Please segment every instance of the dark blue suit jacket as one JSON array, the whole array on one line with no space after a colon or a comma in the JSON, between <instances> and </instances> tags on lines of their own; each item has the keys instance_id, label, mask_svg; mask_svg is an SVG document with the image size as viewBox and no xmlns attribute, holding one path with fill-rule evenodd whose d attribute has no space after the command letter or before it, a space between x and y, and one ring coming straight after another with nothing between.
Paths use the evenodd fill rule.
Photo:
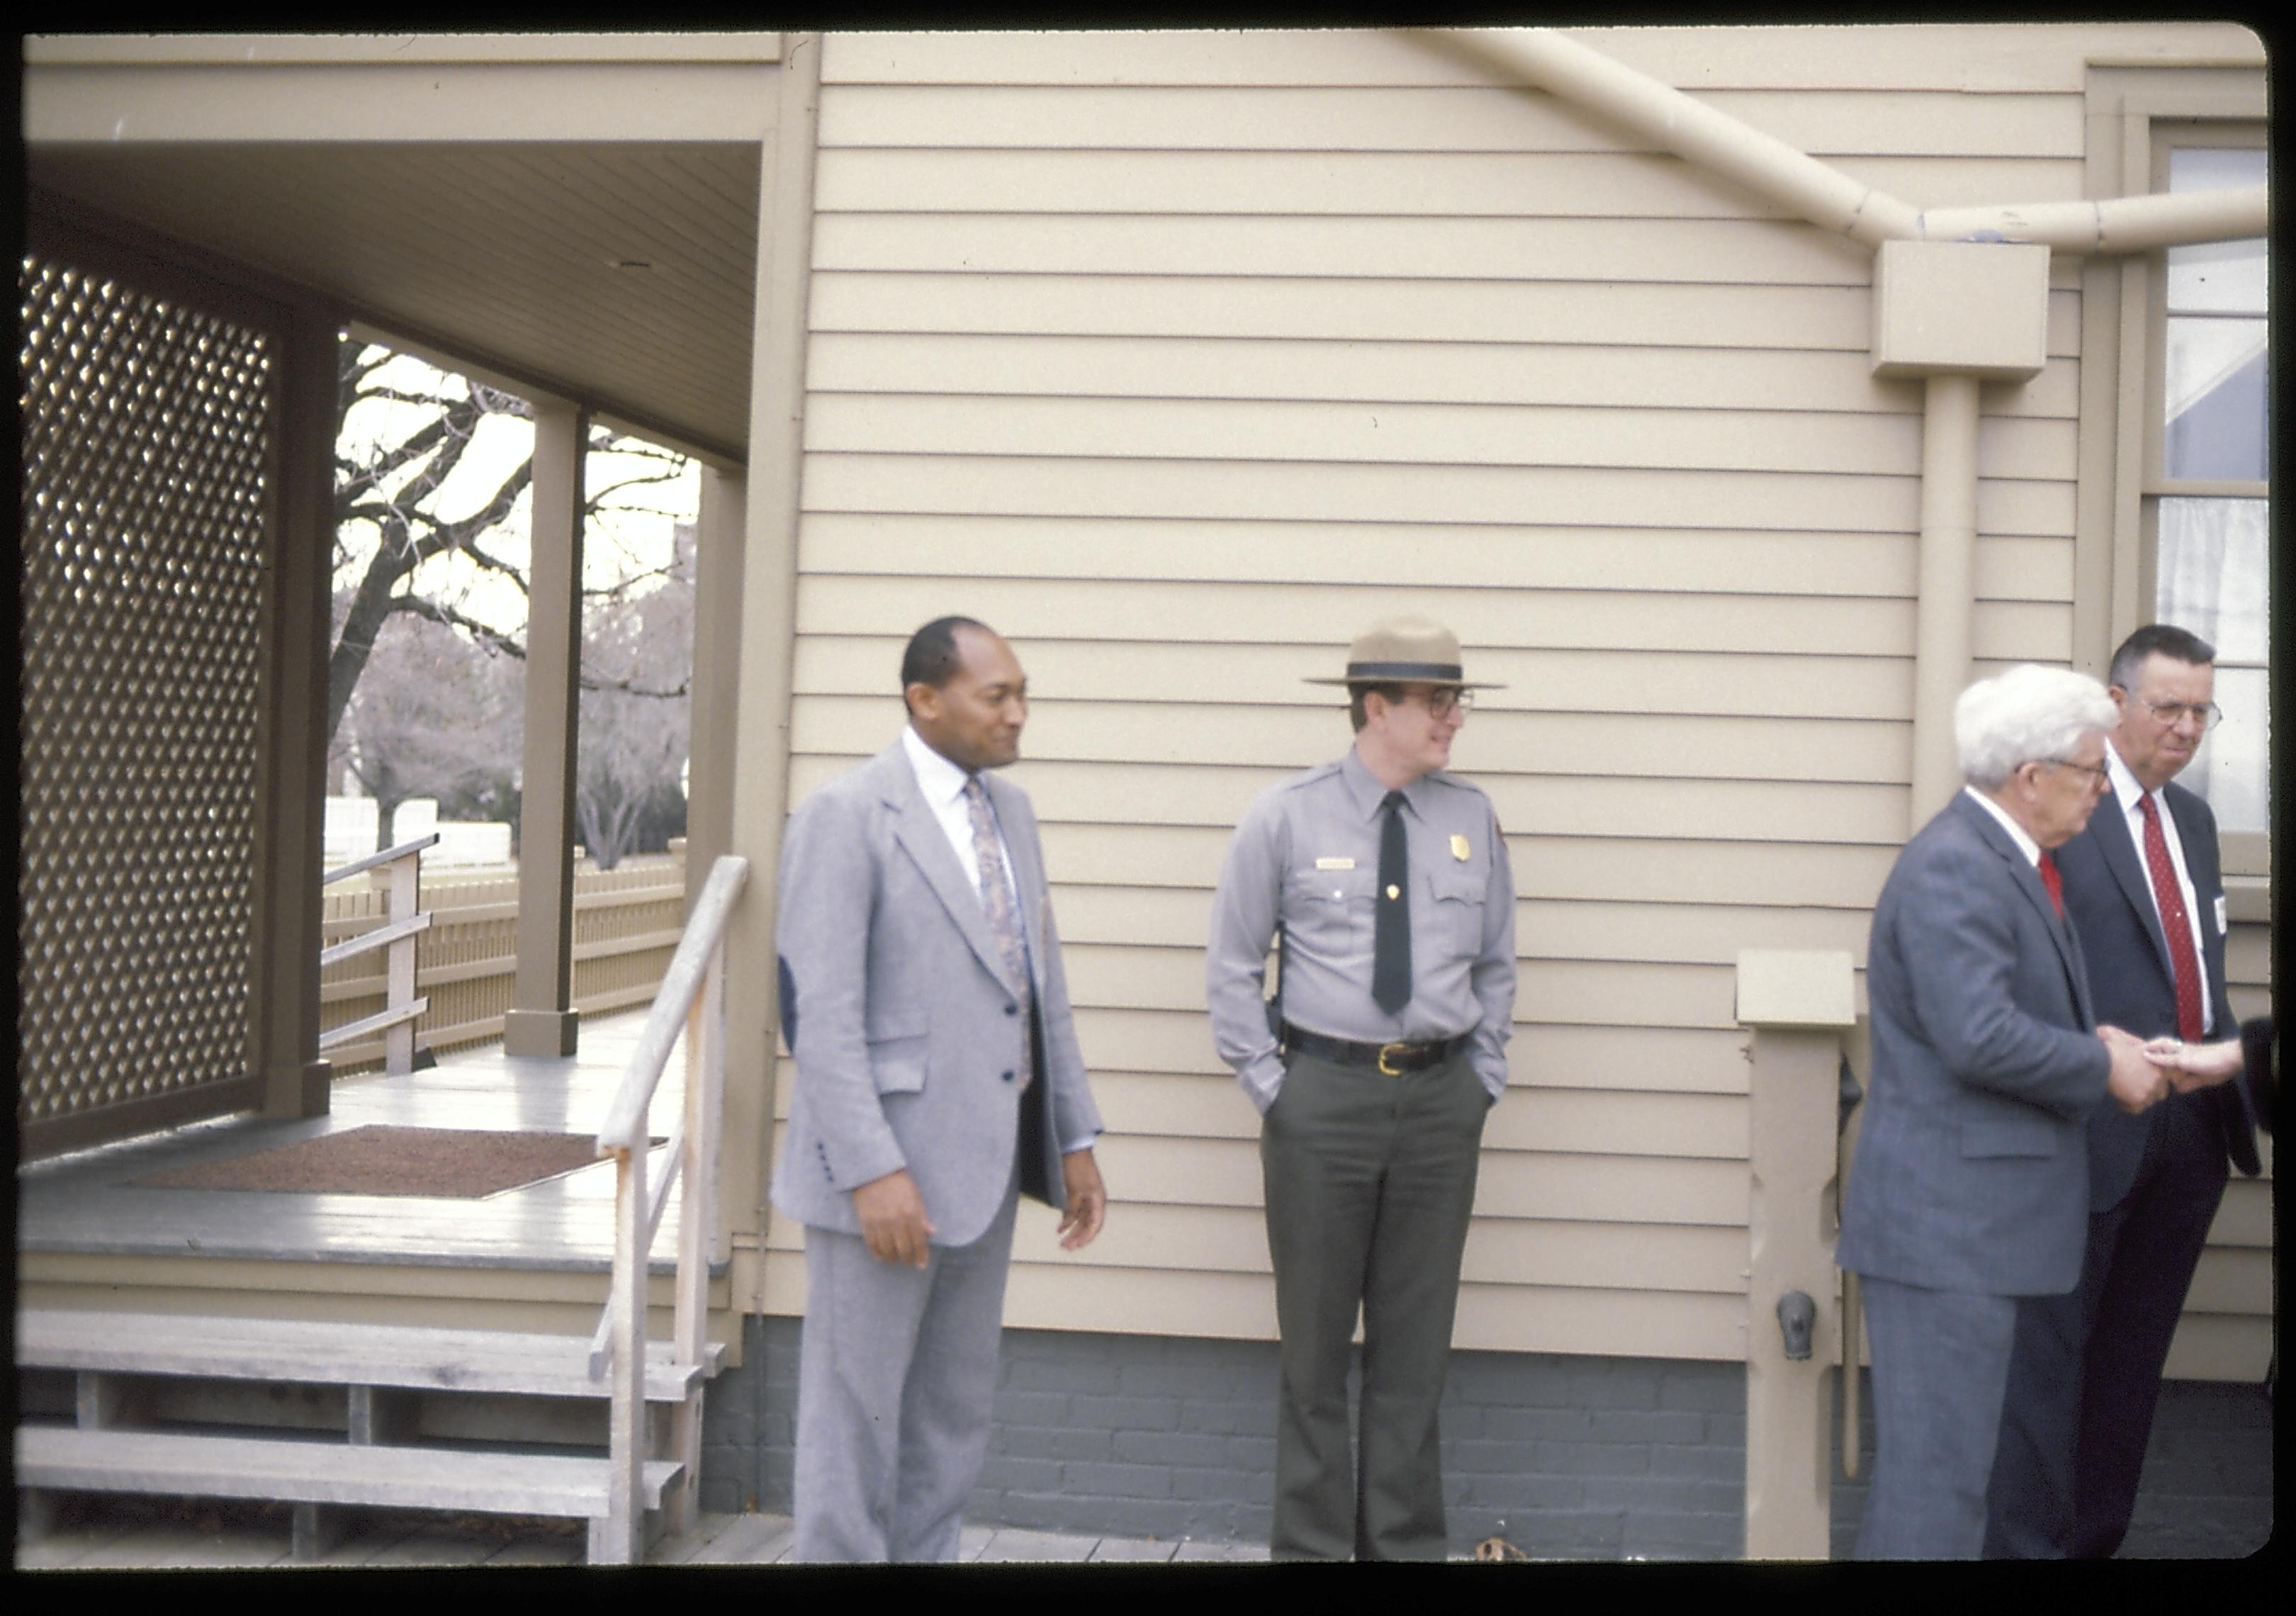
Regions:
<instances>
[{"instance_id":1,"label":"dark blue suit jacket","mask_svg":"<svg viewBox=\"0 0 2296 1616\"><path fill-rule=\"evenodd\" d=\"M2132 837L2117 796L2107 795L2082 833L2056 851L2067 914L2081 942L2097 1021L2146 1038L2177 1034L2177 1013L2171 966L2142 851ZM2234 1038L2240 1031L2226 995L2224 936L2217 924L2223 888L2216 821L2206 801L2173 782L2162 788L2196 898L2206 997L2214 1014L2212 1039ZM2108 1103L2097 1107L2088 1119L2090 1206L2096 1211L2112 1207L2129 1194L2155 1114L2131 1115ZM2237 1082L2219 1085L2166 1102L2199 1107L2222 1141L2226 1157L2249 1176L2260 1171L2252 1124Z\"/></svg>"},{"instance_id":2,"label":"dark blue suit jacket","mask_svg":"<svg viewBox=\"0 0 2296 1616\"><path fill-rule=\"evenodd\" d=\"M1960 792L1902 849L1875 906L1867 960L1874 1072L1841 1215L1836 1259L1843 1269L1922 1288L2000 1296L2065 1294L2079 1282L2087 1235L2085 1119L2107 1101L2110 1054L2096 1036L2079 939L2057 917L2037 871L2005 830L1967 792Z\"/></svg>"}]
</instances>

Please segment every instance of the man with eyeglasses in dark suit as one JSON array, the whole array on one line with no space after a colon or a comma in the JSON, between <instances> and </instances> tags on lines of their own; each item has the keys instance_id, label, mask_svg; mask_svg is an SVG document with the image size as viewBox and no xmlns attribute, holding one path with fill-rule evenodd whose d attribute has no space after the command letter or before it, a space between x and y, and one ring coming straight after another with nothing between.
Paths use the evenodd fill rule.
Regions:
<instances>
[{"instance_id":1,"label":"man with eyeglasses in dark suit","mask_svg":"<svg viewBox=\"0 0 2296 1616\"><path fill-rule=\"evenodd\" d=\"M2099 1105L2087 1120L2089 1223L2081 1280L2070 1295L2021 1298L2003 1421L1988 1498L1988 1557L2111 1557L2128 1530L2166 1357L2232 1163L2251 1176L2260 1168L2242 1084L2227 1083L2179 1093L2140 1115ZM2220 714L2213 702L2213 647L2181 628L2152 624L2132 633L2112 660L2109 693L2120 710L2105 754L2112 789L2082 833L2058 850L2065 906L2086 959L2097 1019L2144 1038L2226 1039L2238 1032L2226 988L2226 913L2216 822L2205 800L2175 783Z\"/></svg>"}]
</instances>

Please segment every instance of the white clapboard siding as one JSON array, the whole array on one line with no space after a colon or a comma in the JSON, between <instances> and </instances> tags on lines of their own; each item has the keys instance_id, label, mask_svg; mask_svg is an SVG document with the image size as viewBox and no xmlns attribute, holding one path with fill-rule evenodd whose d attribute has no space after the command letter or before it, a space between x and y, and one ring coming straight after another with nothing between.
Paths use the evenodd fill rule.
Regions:
<instances>
[{"instance_id":1,"label":"white clapboard siding","mask_svg":"<svg viewBox=\"0 0 2296 1616\"><path fill-rule=\"evenodd\" d=\"M1303 680L1336 671L1349 636L1377 616L1420 610L1456 628L1484 693L1454 756L1495 802L1515 870L1520 971L1509 1093L1491 1114L1456 1339L1488 1349L1732 1358L1744 1352L1748 1037L1734 1021L1734 959L1747 947L1836 949L1862 965L1870 908L1907 829L1923 393L1871 375L1872 267L1865 250L1569 106L1398 32L831 36L824 41L800 506L791 790L795 800L893 740L900 648L915 624L952 611L990 621L1015 642L1035 702L1015 780L1037 807L1083 1049L1096 1077L1112 1215L1090 1252L1060 1254L1045 1210L1024 1210L1006 1310L1022 1326L1271 1337L1255 1113L1210 1047L1201 946L1231 827L1258 793L1346 747L1341 700ZM1919 207L2078 198L2088 157L2087 62L2168 49L2161 28L1590 29L1572 35ZM2080 264L2052 264L2044 371L1981 390L1973 649L1979 669L2071 654L2082 329ZM2177 1351L2187 1373L2231 1374L2267 1349L2269 1185L2234 1185ZM802 1308L799 1243L776 1222L765 1259L769 1308ZM2260 925L2234 938L2236 1002L2260 1009L2270 961ZM2245 29L2206 24L2173 31L2177 51L2252 60Z\"/></svg>"}]
</instances>

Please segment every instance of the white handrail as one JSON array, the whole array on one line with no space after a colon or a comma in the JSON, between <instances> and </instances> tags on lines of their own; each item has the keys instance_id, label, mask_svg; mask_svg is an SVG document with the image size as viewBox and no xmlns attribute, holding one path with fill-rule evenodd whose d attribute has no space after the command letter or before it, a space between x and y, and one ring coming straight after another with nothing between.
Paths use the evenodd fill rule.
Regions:
<instances>
[{"instance_id":1,"label":"white handrail","mask_svg":"<svg viewBox=\"0 0 2296 1616\"><path fill-rule=\"evenodd\" d=\"M428 1000L417 997L417 935L430 925L430 914L419 908L421 854L440 840L436 832L358 859L322 875L323 886L377 867L389 867L390 882L385 926L320 953L321 968L378 947L388 947L386 1003L383 1012L328 1030L317 1041L323 1052L381 1030L385 1037L385 1071L402 1076L414 1070L414 1022L428 1008Z\"/></svg>"},{"instance_id":2,"label":"white handrail","mask_svg":"<svg viewBox=\"0 0 2296 1616\"><path fill-rule=\"evenodd\" d=\"M435 833L380 851L323 874L321 885L330 884L354 874L418 854L439 841L439 834Z\"/></svg>"},{"instance_id":3,"label":"white handrail","mask_svg":"<svg viewBox=\"0 0 2296 1616\"><path fill-rule=\"evenodd\" d=\"M646 1280L652 1246L671 1182L682 1182L672 1352L679 1364L698 1364L704 1349L709 1257L715 1232L717 1147L723 1087L724 932L749 873L748 860L730 854L713 865L597 1136L598 1154L617 1161L615 1249L608 1300L593 1342L590 1369L594 1379L611 1368L609 1509L592 1557L628 1564L641 1556L644 1513L640 1483L644 1459ZM659 1194L647 1194L648 1111L681 1029L687 1044L684 1112ZM699 1382L673 1413L672 1443L684 1472L664 1505L672 1530L692 1524L700 1465L701 1389Z\"/></svg>"}]
</instances>

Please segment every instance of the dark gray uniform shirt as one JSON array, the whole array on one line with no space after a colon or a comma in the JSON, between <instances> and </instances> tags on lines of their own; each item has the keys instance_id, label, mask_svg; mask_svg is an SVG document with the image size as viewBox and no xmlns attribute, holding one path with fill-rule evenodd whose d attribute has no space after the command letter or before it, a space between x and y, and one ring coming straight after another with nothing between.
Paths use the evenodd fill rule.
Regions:
<instances>
[{"instance_id":1,"label":"dark gray uniform shirt","mask_svg":"<svg viewBox=\"0 0 2296 1616\"><path fill-rule=\"evenodd\" d=\"M1350 751L1343 758L1271 789L1254 802L1238 826L1215 896L1208 958L1208 998L1216 1047L1264 1114L1285 1076L1264 1006L1266 960L1280 923L1288 935L1281 988L1283 1019L1308 1031L1360 1043L1429 1042L1472 1032L1472 1062L1494 1101L1504 1092L1515 985L1514 895L1507 852L1485 793L1445 771L1431 772L1405 788L1413 970L1413 996L1396 1016L1382 1012L1372 999L1374 915L1384 788Z\"/></svg>"}]
</instances>

